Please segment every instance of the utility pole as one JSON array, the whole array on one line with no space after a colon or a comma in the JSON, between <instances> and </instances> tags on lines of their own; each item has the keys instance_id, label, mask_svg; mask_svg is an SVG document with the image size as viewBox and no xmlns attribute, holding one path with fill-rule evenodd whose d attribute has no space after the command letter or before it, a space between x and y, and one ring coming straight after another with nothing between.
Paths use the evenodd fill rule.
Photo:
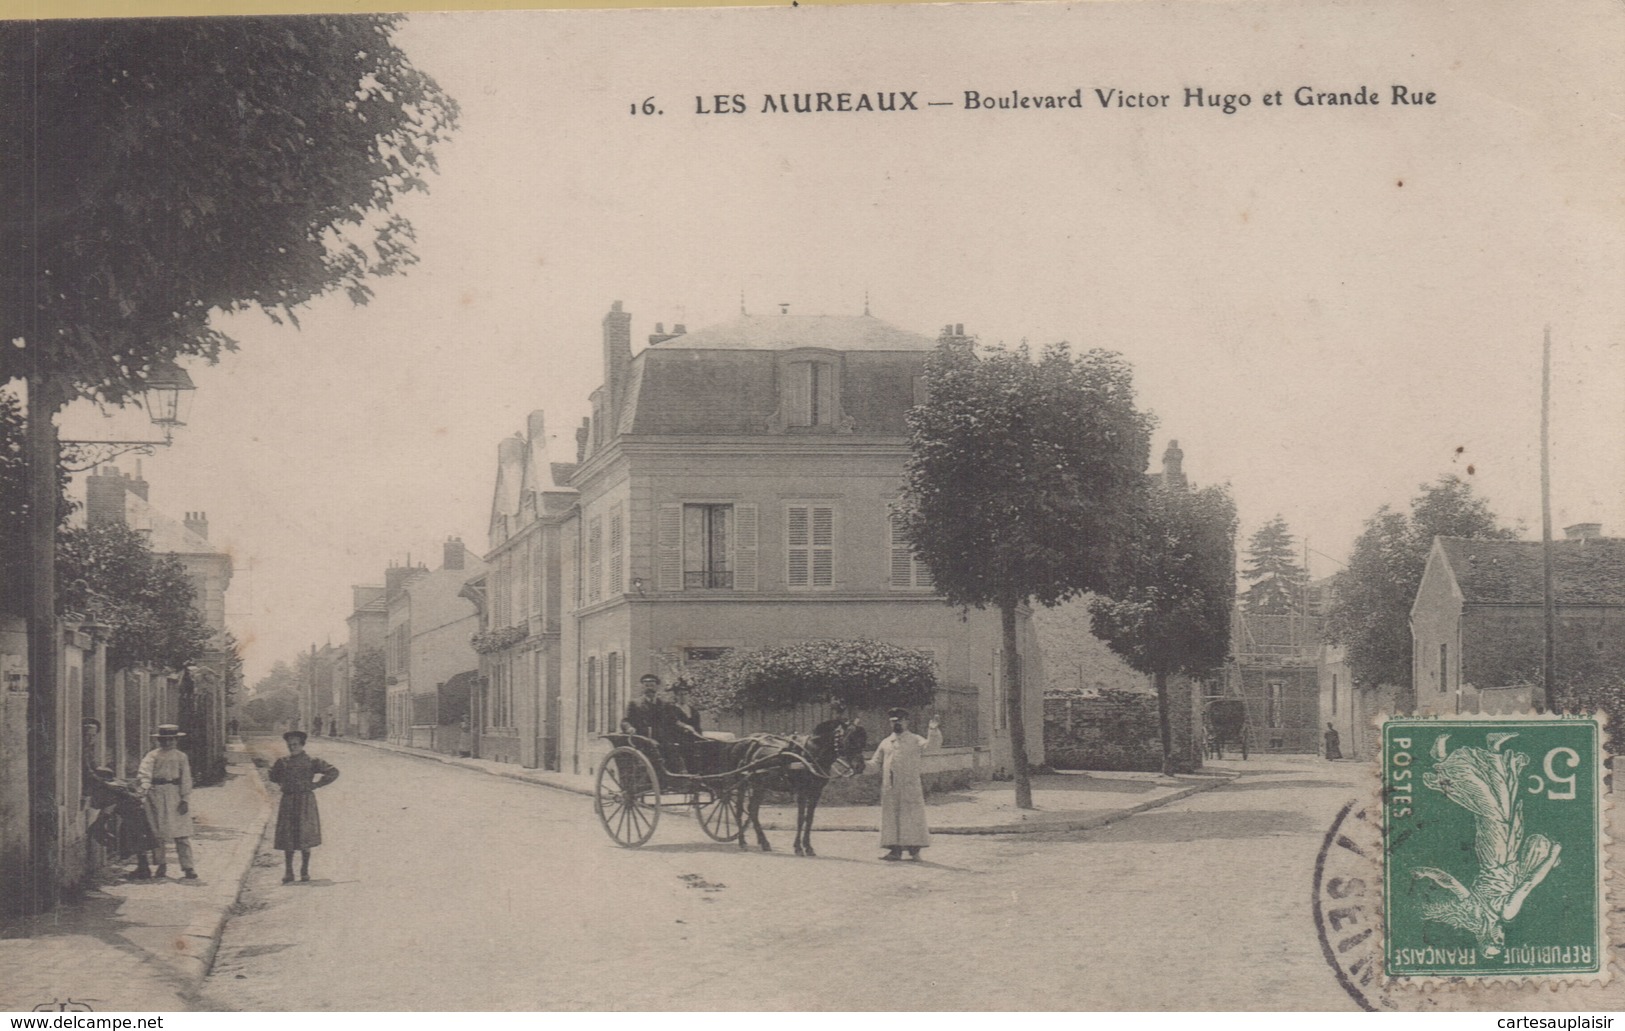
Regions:
<instances>
[{"instance_id":1,"label":"utility pole","mask_svg":"<svg viewBox=\"0 0 1625 1031\"><path fill-rule=\"evenodd\" d=\"M1543 351L1541 423L1541 484L1543 563L1544 651L1543 675L1544 707L1547 712L1553 711L1556 691L1555 672L1555 602L1553 572L1554 545L1552 531L1549 427L1550 417L1551 347L1550 325L1545 327Z\"/></svg>"},{"instance_id":2,"label":"utility pole","mask_svg":"<svg viewBox=\"0 0 1625 1031\"><path fill-rule=\"evenodd\" d=\"M50 377L38 367L27 379L27 411L25 433L28 515L28 589L27 612L29 663L29 688L26 701L27 778L29 801L29 860L24 887L24 912L40 913L53 909L59 897L60 836L57 789L58 717L57 681L59 637L57 631L55 557L60 446L54 418L59 405Z\"/></svg>"}]
</instances>

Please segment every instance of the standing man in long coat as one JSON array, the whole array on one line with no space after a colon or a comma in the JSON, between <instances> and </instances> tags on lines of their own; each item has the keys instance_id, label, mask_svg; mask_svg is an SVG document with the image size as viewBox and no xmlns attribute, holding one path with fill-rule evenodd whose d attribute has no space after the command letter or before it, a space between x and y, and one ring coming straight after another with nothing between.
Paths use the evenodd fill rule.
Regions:
<instances>
[{"instance_id":1,"label":"standing man in long coat","mask_svg":"<svg viewBox=\"0 0 1625 1031\"><path fill-rule=\"evenodd\" d=\"M268 778L282 789L273 846L285 854L285 873L282 884L294 882L293 859L295 850L301 854L300 881L309 882L310 850L322 843L319 811L313 792L335 781L340 772L329 763L306 753L307 733L293 729L282 735L290 753L273 764Z\"/></svg>"},{"instance_id":2,"label":"standing man in long coat","mask_svg":"<svg viewBox=\"0 0 1625 1031\"><path fill-rule=\"evenodd\" d=\"M927 739L908 731L909 712L905 709L893 708L888 713L893 733L880 741L872 758L881 773L881 845L888 850L881 860L899 861L905 848L912 860L920 859L920 849L929 845L922 779L923 754L941 748L942 738L938 720L933 716L929 722Z\"/></svg>"},{"instance_id":3,"label":"standing man in long coat","mask_svg":"<svg viewBox=\"0 0 1625 1031\"><path fill-rule=\"evenodd\" d=\"M178 748L179 738L185 736L175 724L159 725L154 737L159 745L146 754L138 767L137 790L145 803L149 821L156 839L156 878L166 878L168 843L172 840L184 879L197 879L190 839L194 828L189 813L189 798L194 784L188 756Z\"/></svg>"}]
</instances>

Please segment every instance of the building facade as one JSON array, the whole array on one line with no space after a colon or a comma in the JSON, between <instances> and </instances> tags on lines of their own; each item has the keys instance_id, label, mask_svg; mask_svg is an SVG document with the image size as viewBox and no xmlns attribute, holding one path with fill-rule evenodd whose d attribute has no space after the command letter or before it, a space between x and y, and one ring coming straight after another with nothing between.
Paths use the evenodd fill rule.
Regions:
<instances>
[{"instance_id":1,"label":"building facade","mask_svg":"<svg viewBox=\"0 0 1625 1031\"><path fill-rule=\"evenodd\" d=\"M346 660L346 721L341 724L341 733L369 739L384 737L385 731L385 706L381 697L375 704L370 694L363 698L363 693L376 691L381 693L383 684L366 684L364 668L367 663L382 659L388 620L385 587L376 585L352 585L352 612L346 619L347 633Z\"/></svg>"},{"instance_id":2,"label":"building facade","mask_svg":"<svg viewBox=\"0 0 1625 1031\"><path fill-rule=\"evenodd\" d=\"M475 670L478 664L471 640L479 627L478 617L463 596L465 582L484 568L482 562L468 555L462 539L453 537L444 542L441 568L432 571L421 565L386 569L386 613L384 646L388 713L388 739L395 743L429 749L443 736L441 716L443 691L456 675ZM466 684L466 678L452 687Z\"/></svg>"},{"instance_id":3,"label":"building facade","mask_svg":"<svg viewBox=\"0 0 1625 1031\"><path fill-rule=\"evenodd\" d=\"M667 680L728 652L812 639L877 638L930 652L940 671L937 701L947 746L935 768L971 768L988 777L1012 770L997 614L952 610L935 594L928 573L909 551L889 513L901 490L907 450L905 412L921 398L925 359L938 342L869 317L752 316L694 333L656 331L636 357L631 350L631 317L617 302L603 320L603 384L591 395L592 416L577 430L576 505L561 525L560 580L566 612L559 639L562 686L558 716L561 769L589 773L607 747L600 736L616 727L638 677L652 672ZM1033 763L1042 762L1042 666L1026 612L1019 629L1026 670L1026 738ZM807 730L818 712L746 715L716 730Z\"/></svg>"},{"instance_id":4,"label":"building facade","mask_svg":"<svg viewBox=\"0 0 1625 1031\"><path fill-rule=\"evenodd\" d=\"M1232 621L1232 658L1226 669L1219 696L1245 699L1247 710L1248 746L1250 752L1317 753L1322 745L1320 669L1324 650L1321 618L1301 611L1278 614L1248 613L1238 598Z\"/></svg>"}]
</instances>

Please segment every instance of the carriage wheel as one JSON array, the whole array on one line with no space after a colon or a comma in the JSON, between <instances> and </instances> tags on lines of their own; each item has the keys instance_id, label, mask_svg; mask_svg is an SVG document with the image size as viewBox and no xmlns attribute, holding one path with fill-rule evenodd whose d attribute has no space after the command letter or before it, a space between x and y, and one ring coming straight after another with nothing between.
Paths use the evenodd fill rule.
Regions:
<instances>
[{"instance_id":1,"label":"carriage wheel","mask_svg":"<svg viewBox=\"0 0 1625 1031\"><path fill-rule=\"evenodd\" d=\"M595 792L595 811L610 836L623 847L639 847L653 835L659 817L659 780L653 765L645 755L634 748L623 746L612 750L601 763L597 774Z\"/></svg>"},{"instance_id":2,"label":"carriage wheel","mask_svg":"<svg viewBox=\"0 0 1625 1031\"><path fill-rule=\"evenodd\" d=\"M740 839L743 830L737 806L739 791L739 785L726 785L715 788L711 799L696 808L696 816L704 832L714 840L721 842L733 842Z\"/></svg>"}]
</instances>

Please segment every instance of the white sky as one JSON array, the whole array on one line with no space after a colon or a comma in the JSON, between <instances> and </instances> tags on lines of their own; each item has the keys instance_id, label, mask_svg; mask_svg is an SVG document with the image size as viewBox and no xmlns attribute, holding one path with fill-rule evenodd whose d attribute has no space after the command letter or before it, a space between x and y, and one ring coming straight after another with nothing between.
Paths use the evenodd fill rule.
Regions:
<instances>
[{"instance_id":1,"label":"white sky","mask_svg":"<svg viewBox=\"0 0 1625 1031\"><path fill-rule=\"evenodd\" d=\"M573 458L573 431L599 378L599 322L613 299L625 301L638 343L661 321L698 327L737 316L742 289L751 312L861 313L866 290L875 316L926 335L957 321L987 342L1062 340L1120 350L1134 363L1141 402L1161 419L1153 450L1179 438L1193 480L1232 484L1246 536L1279 511L1311 545L1315 575L1330 573L1379 504L1405 506L1419 483L1465 468L1498 513L1539 531L1539 359L1543 324L1554 333L1554 502L1556 526L1588 520L1625 534L1622 314L1622 12L1590 1L1558 4L1113 4L495 13L413 16L400 42L463 106L462 124L426 194L406 201L423 262L359 309L330 298L302 313L302 331L246 317L225 324L243 350L193 374L200 390L175 447L143 462L155 505L175 516L201 508L238 566L228 604L251 679L310 644L343 640L351 583L379 583L390 560L439 562L441 540L455 533L483 551L497 441L544 407L561 459ZM918 90L918 114L762 115L763 92ZM1291 90L1375 88L1386 100L1394 82L1438 93L1435 107L1301 108ZM965 112L962 93L1067 93L1083 89L1083 111ZM1101 110L1094 87L1171 94L1169 111ZM1180 106L1185 86L1253 95L1236 115ZM143 431L131 412L107 425L80 412L65 420L65 437ZM749 115L696 116L695 95L743 93ZM665 114L630 116L628 106L652 95ZM1288 105L1265 109L1259 96L1278 88Z\"/></svg>"}]
</instances>

